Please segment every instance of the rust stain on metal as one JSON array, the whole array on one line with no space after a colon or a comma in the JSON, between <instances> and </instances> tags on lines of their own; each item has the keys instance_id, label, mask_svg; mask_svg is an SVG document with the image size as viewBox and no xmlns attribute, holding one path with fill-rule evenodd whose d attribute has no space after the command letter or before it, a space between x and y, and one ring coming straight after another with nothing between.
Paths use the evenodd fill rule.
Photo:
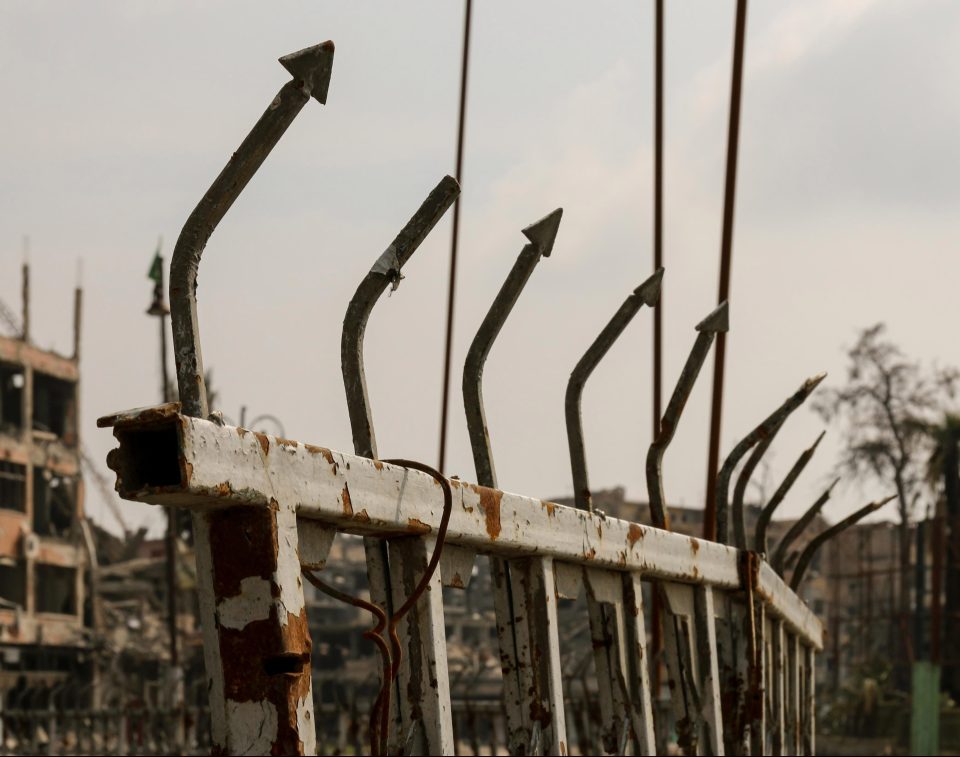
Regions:
<instances>
[{"instance_id":1,"label":"rust stain on metal","mask_svg":"<svg viewBox=\"0 0 960 757\"><path fill-rule=\"evenodd\" d=\"M485 516L486 530L491 539L495 540L499 537L501 530L500 508L502 496L502 491L479 486L474 488L480 497L479 507Z\"/></svg>"},{"instance_id":2,"label":"rust stain on metal","mask_svg":"<svg viewBox=\"0 0 960 757\"><path fill-rule=\"evenodd\" d=\"M381 461L377 460L372 460L374 467L377 471L382 471L384 467L383 463Z\"/></svg>"},{"instance_id":3,"label":"rust stain on metal","mask_svg":"<svg viewBox=\"0 0 960 757\"><path fill-rule=\"evenodd\" d=\"M432 530L430 525L417 518L410 517L407 522L409 526L411 526L412 530L417 533L428 533Z\"/></svg>"},{"instance_id":4,"label":"rust stain on metal","mask_svg":"<svg viewBox=\"0 0 960 757\"><path fill-rule=\"evenodd\" d=\"M628 530L628 542L631 548L635 546L638 540L642 539L644 536L644 532L641 526L631 523Z\"/></svg>"},{"instance_id":5,"label":"rust stain on metal","mask_svg":"<svg viewBox=\"0 0 960 757\"><path fill-rule=\"evenodd\" d=\"M275 437L278 444L284 447L296 448L300 445L296 440L286 439L287 438Z\"/></svg>"},{"instance_id":6,"label":"rust stain on metal","mask_svg":"<svg viewBox=\"0 0 960 757\"><path fill-rule=\"evenodd\" d=\"M360 511L353 516L355 520L366 523L369 523L371 519L365 508Z\"/></svg>"},{"instance_id":7,"label":"rust stain on metal","mask_svg":"<svg viewBox=\"0 0 960 757\"><path fill-rule=\"evenodd\" d=\"M698 552L700 547L698 542L695 538L691 537L690 539L691 551L695 556Z\"/></svg>"},{"instance_id":8,"label":"rust stain on metal","mask_svg":"<svg viewBox=\"0 0 960 757\"><path fill-rule=\"evenodd\" d=\"M232 487L228 481L224 481L216 485L215 490L216 496L221 497L230 497L233 493Z\"/></svg>"},{"instance_id":9,"label":"rust stain on metal","mask_svg":"<svg viewBox=\"0 0 960 757\"><path fill-rule=\"evenodd\" d=\"M592 560L595 559L596 553L596 548L592 547L590 549L583 552L583 556L588 560Z\"/></svg>"},{"instance_id":10,"label":"rust stain on metal","mask_svg":"<svg viewBox=\"0 0 960 757\"><path fill-rule=\"evenodd\" d=\"M460 572L456 572L451 579L450 585L455 588L459 588L461 589L465 588L465 585L459 573Z\"/></svg>"},{"instance_id":11,"label":"rust stain on metal","mask_svg":"<svg viewBox=\"0 0 960 757\"><path fill-rule=\"evenodd\" d=\"M264 434L260 432L254 432L255 435L260 445L264 455L267 455L269 452L269 441L268 437Z\"/></svg>"},{"instance_id":12,"label":"rust stain on metal","mask_svg":"<svg viewBox=\"0 0 960 757\"><path fill-rule=\"evenodd\" d=\"M341 499L344 515L352 516L354 513L348 485L345 481L341 494Z\"/></svg>"},{"instance_id":13,"label":"rust stain on metal","mask_svg":"<svg viewBox=\"0 0 960 757\"><path fill-rule=\"evenodd\" d=\"M552 518L556 517L556 504L548 501L543 501L542 503L546 510L548 515L548 517Z\"/></svg>"},{"instance_id":14,"label":"rust stain on metal","mask_svg":"<svg viewBox=\"0 0 960 757\"><path fill-rule=\"evenodd\" d=\"M333 473L336 474L338 470L338 465L334 457L332 452L328 449L320 447L315 447L312 445L308 445L307 448L312 454L319 454L323 456L326 461L331 467L333 469Z\"/></svg>"},{"instance_id":15,"label":"rust stain on metal","mask_svg":"<svg viewBox=\"0 0 960 757\"><path fill-rule=\"evenodd\" d=\"M242 427L238 426L236 430L239 437L242 438L248 433L248 430Z\"/></svg>"}]
</instances>

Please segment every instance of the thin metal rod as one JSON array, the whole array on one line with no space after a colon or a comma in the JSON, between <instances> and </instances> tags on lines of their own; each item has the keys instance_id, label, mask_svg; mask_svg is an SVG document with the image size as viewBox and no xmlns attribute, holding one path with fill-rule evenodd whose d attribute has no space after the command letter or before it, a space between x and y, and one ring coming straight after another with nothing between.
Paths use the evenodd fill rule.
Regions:
<instances>
[{"instance_id":1,"label":"thin metal rod","mask_svg":"<svg viewBox=\"0 0 960 757\"><path fill-rule=\"evenodd\" d=\"M767 529L776 510L813 456L819 444L827 432L823 431L809 448L803 451L780 485L761 511L755 527L754 540L754 550L764 555L767 551Z\"/></svg>"},{"instance_id":2,"label":"thin metal rod","mask_svg":"<svg viewBox=\"0 0 960 757\"><path fill-rule=\"evenodd\" d=\"M167 606L168 638L171 666L175 672L179 666L179 644L177 623L178 603L176 576L177 509L171 507L166 507L167 529L164 542L165 552L165 577L167 593ZM159 262L155 293L161 306L151 311L156 313L159 326L159 338L161 393L161 400L164 404L170 401L169 391L170 387L167 372L167 308L163 306L162 297L164 285L164 273L163 258L158 256ZM178 680L174 685L180 685ZM179 697L176 691L175 696Z\"/></svg>"},{"instance_id":3,"label":"thin metal rod","mask_svg":"<svg viewBox=\"0 0 960 757\"><path fill-rule=\"evenodd\" d=\"M730 480L737 464L752 447L768 436L785 421L788 416L801 405L815 388L825 377L827 373L822 373L809 379L777 409L735 446L726 459L716 478L715 487L716 517L717 525L716 540L722 543L727 543L727 510Z\"/></svg>"},{"instance_id":4,"label":"thin metal rod","mask_svg":"<svg viewBox=\"0 0 960 757\"><path fill-rule=\"evenodd\" d=\"M581 406L582 393L586 381L596 366L643 305L654 307L658 299L664 270L659 268L655 273L634 290L623 303L582 357L571 373L566 390L565 403L566 424L574 487L575 504L580 509L592 511L582 427Z\"/></svg>"},{"instance_id":5,"label":"thin metal rod","mask_svg":"<svg viewBox=\"0 0 960 757\"><path fill-rule=\"evenodd\" d=\"M786 559L789 547L799 536L819 513L829 499L833 489L841 479L837 477L813 504L791 527L779 542L771 560L771 565L782 577L785 573L786 567Z\"/></svg>"},{"instance_id":6,"label":"thin metal rod","mask_svg":"<svg viewBox=\"0 0 960 757\"><path fill-rule=\"evenodd\" d=\"M654 271L663 268L662 244L663 188L663 65L664 61L663 40L663 0L656 0L655 7L654 116L654 191L653 236ZM660 430L660 420L662 416L662 322L663 302L661 290L661 297L653 315L653 439L657 436Z\"/></svg>"},{"instance_id":7,"label":"thin metal rod","mask_svg":"<svg viewBox=\"0 0 960 757\"><path fill-rule=\"evenodd\" d=\"M376 460L377 451L371 410L367 391L363 361L363 344L365 329L374 305L390 285L397 286L402 278L400 271L459 194L460 188L455 179L446 175L431 192L417 211L378 259L358 287L348 306L344 320L341 343L341 362L355 453Z\"/></svg>"},{"instance_id":8,"label":"thin metal rod","mask_svg":"<svg viewBox=\"0 0 960 757\"><path fill-rule=\"evenodd\" d=\"M454 205L451 243L444 359L442 398L438 463L438 469L443 472L445 465L449 402L450 378L452 359L452 345L454 321L456 280L459 238L460 202L458 197ZM458 183L462 183L465 127L468 80L469 48L472 12L472 0L465 0L464 29L462 52L455 177Z\"/></svg>"},{"instance_id":9,"label":"thin metal rod","mask_svg":"<svg viewBox=\"0 0 960 757\"><path fill-rule=\"evenodd\" d=\"M731 259L739 133L747 0L738 0L736 12L726 165L718 302L729 301ZM720 532L719 507L714 487L718 471L722 410L725 352L725 334L719 334L715 354L710 433L704 524L704 538L717 540Z\"/></svg>"},{"instance_id":10,"label":"thin metal rod","mask_svg":"<svg viewBox=\"0 0 960 757\"><path fill-rule=\"evenodd\" d=\"M652 522L654 526L670 530L669 516L663 489L662 463L664 454L675 433L681 415L712 344L718 333L724 333L729 328L728 304L724 302L696 326L698 335L678 380L660 425L659 432L648 450L646 461L646 475Z\"/></svg>"},{"instance_id":11,"label":"thin metal rod","mask_svg":"<svg viewBox=\"0 0 960 757\"><path fill-rule=\"evenodd\" d=\"M208 412L203 372L196 298L197 276L203 250L214 230L311 96L325 103L333 62L334 44L328 41L281 58L281 63L295 78L284 85L205 194L184 225L173 253L170 275L170 299L173 340L180 397L184 414L196 417L206 417Z\"/></svg>"},{"instance_id":12,"label":"thin metal rod","mask_svg":"<svg viewBox=\"0 0 960 757\"><path fill-rule=\"evenodd\" d=\"M897 495L893 495L882 500L870 503L834 525L826 529L811 540L801 553L793 572L790 583L790 587L795 593L799 588L800 584L816 552L825 542L829 540L894 499Z\"/></svg>"},{"instance_id":13,"label":"thin metal rod","mask_svg":"<svg viewBox=\"0 0 960 757\"><path fill-rule=\"evenodd\" d=\"M664 0L655 1L654 121L654 270L663 267L662 255L663 177L663 78L664 48L663 43L664 21ZM653 373L653 407L652 420L653 428L652 439L659 435L662 412L662 332L663 295L661 291L660 305L654 309ZM660 660L663 649L661 629L661 597L659 592L653 592L651 646L650 652L653 690L658 697L662 681Z\"/></svg>"},{"instance_id":14,"label":"thin metal rod","mask_svg":"<svg viewBox=\"0 0 960 757\"><path fill-rule=\"evenodd\" d=\"M497 488L497 481L490 440L485 415L482 393L482 379L485 362L492 346L534 269L542 257L548 257L551 253L563 211L560 207L539 221L523 229L523 233L530 241L524 246L479 328L466 357L462 386L467 423L478 483L483 486Z\"/></svg>"}]
</instances>

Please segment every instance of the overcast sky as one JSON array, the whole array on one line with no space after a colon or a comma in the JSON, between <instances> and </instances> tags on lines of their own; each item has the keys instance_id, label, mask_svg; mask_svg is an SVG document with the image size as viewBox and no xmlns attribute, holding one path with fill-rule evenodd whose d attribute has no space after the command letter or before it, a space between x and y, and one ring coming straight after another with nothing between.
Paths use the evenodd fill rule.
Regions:
<instances>
[{"instance_id":1,"label":"overcast sky","mask_svg":"<svg viewBox=\"0 0 960 757\"><path fill-rule=\"evenodd\" d=\"M145 315L152 289L146 275L159 234L168 257L185 218L288 76L275 58L330 38L337 46L327 105L310 102L217 230L202 261L199 290L203 350L227 416L275 414L291 437L349 452L352 446L338 361L342 316L356 285L438 180L453 171L463 4L449 1L364 4L345 2L7 2L0 10L0 90L4 111L0 159L0 299L18 309L21 238L30 235L33 272L33 333L39 345L69 352L72 291L81 259L85 292L82 406L83 437L95 458L102 461L114 440L94 425L99 414L159 401L157 322ZM944 1L807 0L751 3L748 26L722 449L724 453L810 375L826 369L834 386L845 373L845 352L859 329L882 319L907 353L924 360L960 364L956 336L960 180L960 4ZM540 264L490 355L485 377L486 409L501 488L544 498L572 493L562 402L568 372L622 300L652 270L652 3L483 0L474 5L448 474L475 479L458 385L465 350L524 241L519 230L559 206L565 209L553 256ZM666 25L665 258L665 384L670 391L695 337L693 326L715 306L734 2L668 2ZM366 334L367 375L381 455L436 462L450 225L448 214L412 259L400 289L376 307ZM645 499L644 461L651 430L651 314L642 310L586 386L583 411L592 488L624 485L630 497ZM667 502L700 507L704 494L712 357L694 391L665 464ZM823 425L803 408L780 434L769 456L773 487ZM812 503L835 461L839 429L833 429L782 509L794 515ZM842 516L882 491L852 486L833 496L827 516ZM132 525L160 518L147 506L124 503ZM88 485L89 511L110 524L97 492Z\"/></svg>"}]
</instances>

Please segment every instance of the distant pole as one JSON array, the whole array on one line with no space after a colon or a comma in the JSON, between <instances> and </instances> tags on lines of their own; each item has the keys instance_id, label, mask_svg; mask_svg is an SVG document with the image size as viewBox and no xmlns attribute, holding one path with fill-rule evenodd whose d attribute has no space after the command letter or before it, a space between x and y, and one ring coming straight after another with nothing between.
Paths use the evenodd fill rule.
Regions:
<instances>
[{"instance_id":1,"label":"distant pole","mask_svg":"<svg viewBox=\"0 0 960 757\"><path fill-rule=\"evenodd\" d=\"M664 7L663 0L656 0L655 7L654 92L654 196L653 230L654 272L662 267L663 155L663 20ZM653 308L653 440L659 436L662 414L662 313L664 301L662 288L657 306ZM661 625L662 610L660 592L654 592L652 606L651 652L654 697L659 697L662 681L662 663L663 639Z\"/></svg>"},{"instance_id":2,"label":"distant pole","mask_svg":"<svg viewBox=\"0 0 960 757\"><path fill-rule=\"evenodd\" d=\"M741 102L747 0L737 0L727 150L718 303L729 300L731 257ZM719 454L722 408L726 333L717 334L712 399L711 421L704 521L704 538L716 540L716 503L714 487L719 467Z\"/></svg>"},{"instance_id":3,"label":"distant pole","mask_svg":"<svg viewBox=\"0 0 960 757\"><path fill-rule=\"evenodd\" d=\"M21 339L25 342L29 342L30 336L30 277L29 254L29 237L23 237L23 254L22 269L21 292L22 305L21 326Z\"/></svg>"},{"instance_id":4,"label":"distant pole","mask_svg":"<svg viewBox=\"0 0 960 757\"><path fill-rule=\"evenodd\" d=\"M446 446L448 419L450 372L452 356L452 340L454 320L455 292L459 234L460 206L461 200L459 196L454 203L448 290L447 315L444 361L438 468L441 472L445 469ZM472 8L472 0L466 0L465 6L460 88L455 177L462 188L462 176L468 77L469 52Z\"/></svg>"},{"instance_id":5,"label":"distant pole","mask_svg":"<svg viewBox=\"0 0 960 757\"><path fill-rule=\"evenodd\" d=\"M154 281L153 300L147 314L157 317L160 331L159 337L160 359L161 401L165 403L170 401L170 386L167 369L168 356L167 351L167 319L170 311L165 299L163 258L159 253L160 244L148 276ZM176 516L174 508L167 507L167 530L165 541L166 575L169 643L171 665L175 671L179 665L179 650L177 626L176 557Z\"/></svg>"}]
</instances>

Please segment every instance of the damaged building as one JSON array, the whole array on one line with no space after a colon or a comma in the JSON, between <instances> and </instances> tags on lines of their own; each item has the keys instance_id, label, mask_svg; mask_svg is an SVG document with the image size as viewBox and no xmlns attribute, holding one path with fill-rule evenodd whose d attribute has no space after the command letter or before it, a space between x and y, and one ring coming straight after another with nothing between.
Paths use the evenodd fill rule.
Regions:
<instances>
[{"instance_id":1,"label":"damaged building","mask_svg":"<svg viewBox=\"0 0 960 757\"><path fill-rule=\"evenodd\" d=\"M76 671L83 664L84 628L90 609L85 582L89 543L85 541L83 522L83 489L78 418L79 402L79 339L80 289L76 291L73 355L67 356L41 349L31 342L29 327L29 268L23 267L24 308L17 336L0 336L0 637L1 685L5 691L19 685L50 685Z\"/></svg>"}]
</instances>

